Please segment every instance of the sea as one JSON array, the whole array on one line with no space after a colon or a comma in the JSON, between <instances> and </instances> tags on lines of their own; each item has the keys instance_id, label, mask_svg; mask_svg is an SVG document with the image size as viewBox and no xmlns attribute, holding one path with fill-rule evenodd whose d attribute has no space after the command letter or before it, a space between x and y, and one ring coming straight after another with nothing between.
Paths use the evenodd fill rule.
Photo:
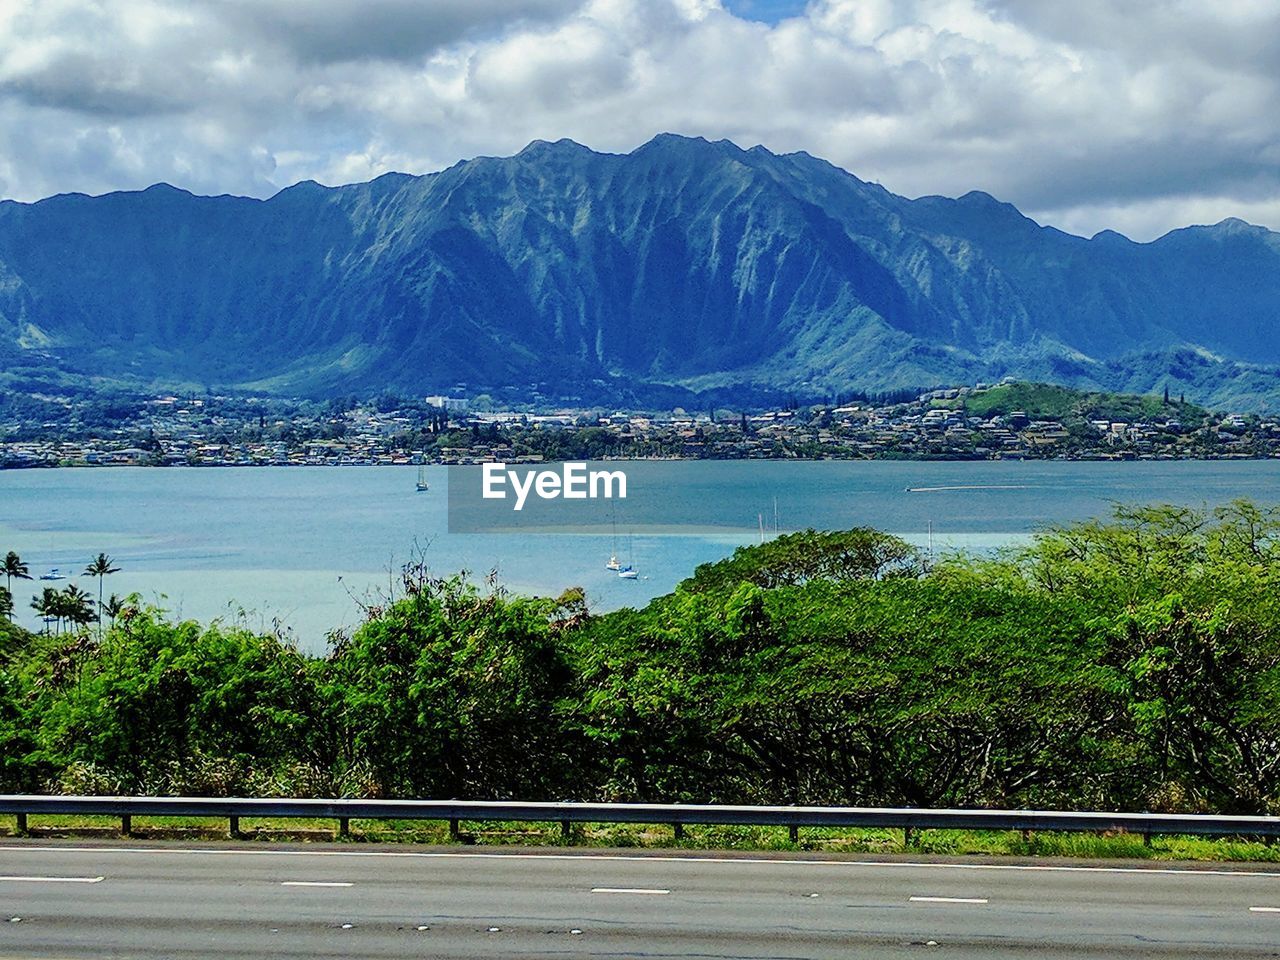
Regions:
<instances>
[{"instance_id":1,"label":"sea","mask_svg":"<svg viewBox=\"0 0 1280 960\"><path fill-rule=\"evenodd\" d=\"M429 491L415 491L416 467L95 468L0 471L0 555L15 549L38 576L57 569L66 580L15 584L19 621L38 627L28 601L41 586L75 583L96 597L98 585L81 573L91 558L105 551L120 569L104 581L107 594L138 594L176 618L210 620L278 632L311 653L323 653L333 632L358 626L368 609L395 595L402 566L420 560L437 576L461 572L515 592L549 596L579 585L596 611L643 605L690 575L695 567L782 531L870 526L899 535L938 555L953 551L984 553L1018 546L1048 526L1109 515L1117 504L1174 503L1208 508L1244 496L1266 504L1280 503L1280 461L991 462L787 461L674 462L659 465L665 523L621 524L592 535L558 532L450 533L447 484L473 481L463 468L428 467ZM604 566L612 553L639 572L635 580L623 580Z\"/></svg>"}]
</instances>

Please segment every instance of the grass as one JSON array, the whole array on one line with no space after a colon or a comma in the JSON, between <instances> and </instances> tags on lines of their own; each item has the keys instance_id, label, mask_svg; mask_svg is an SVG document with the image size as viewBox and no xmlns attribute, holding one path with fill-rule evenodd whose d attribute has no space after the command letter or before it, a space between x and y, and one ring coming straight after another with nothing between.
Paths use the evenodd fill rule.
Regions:
<instances>
[{"instance_id":1,"label":"grass","mask_svg":"<svg viewBox=\"0 0 1280 960\"><path fill-rule=\"evenodd\" d=\"M1203 408L1174 398L1166 405L1161 396L1120 394L1078 390L1051 384L1019 382L994 387L966 397L966 409L970 415L985 417L1008 414L1016 410L1025 412L1031 419L1062 419L1074 416L1090 419L1103 419L1129 422L1174 416L1189 424L1196 424L1208 414ZM939 405L956 406L958 401L945 401Z\"/></svg>"},{"instance_id":2,"label":"grass","mask_svg":"<svg viewBox=\"0 0 1280 960\"><path fill-rule=\"evenodd\" d=\"M1019 856L1167 861L1280 862L1280 848L1247 838L1211 838L1180 836L1152 836L1149 846L1140 835L1042 832L1026 834L1010 831L916 830L908 841L902 830L801 828L797 842L792 841L786 828L687 825L678 841L670 825L574 824L566 840L558 824L464 821L456 838L451 836L447 823L438 821L351 820L348 841L354 843L471 844L479 846L577 846L587 848L623 848L971 856ZM337 823L331 819L241 818L240 837L261 840L329 841L336 838ZM228 824L221 819L186 817L133 817L131 835L144 839L220 839L228 837ZM121 823L116 817L28 816L28 835L43 837L119 836ZM16 817L0 817L0 835L16 836Z\"/></svg>"}]
</instances>

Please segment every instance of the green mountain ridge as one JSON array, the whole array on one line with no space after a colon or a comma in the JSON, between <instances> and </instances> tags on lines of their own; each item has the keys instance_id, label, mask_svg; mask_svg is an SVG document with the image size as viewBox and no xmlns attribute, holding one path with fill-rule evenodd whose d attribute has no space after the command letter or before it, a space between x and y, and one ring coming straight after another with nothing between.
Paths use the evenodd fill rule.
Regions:
<instances>
[{"instance_id":1,"label":"green mountain ridge","mask_svg":"<svg viewBox=\"0 0 1280 960\"><path fill-rule=\"evenodd\" d=\"M430 393L463 384L469 389L644 399L682 397L692 391L809 397L1018 377L1128 393L1169 389L1212 407L1275 409L1280 397L1280 235L1236 220L1176 231L1145 245L1106 231L1089 240L1039 225L984 193L907 200L811 156L663 135L627 155L599 154L571 141L535 142L512 158L481 157L426 176L394 174L337 188L302 182L266 200L197 196L167 185L97 197L62 195L32 204L0 202L0 374L10 386L67 380L146 386L201 386L311 396L392 389Z\"/></svg>"}]
</instances>

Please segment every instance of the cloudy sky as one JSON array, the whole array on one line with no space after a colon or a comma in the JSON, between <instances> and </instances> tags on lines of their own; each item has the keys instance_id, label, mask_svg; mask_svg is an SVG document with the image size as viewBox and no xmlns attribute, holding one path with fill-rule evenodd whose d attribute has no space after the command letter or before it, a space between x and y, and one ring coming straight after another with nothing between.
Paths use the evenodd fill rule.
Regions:
<instances>
[{"instance_id":1,"label":"cloudy sky","mask_svg":"<svg viewBox=\"0 0 1280 960\"><path fill-rule=\"evenodd\" d=\"M339 184L389 171L430 172L476 154L511 154L533 139L573 138L598 150L628 151L662 130L764 145L776 151L807 150L906 196L985 189L1044 222L1087 235L1109 226L1144 240L1180 225L1235 216L1280 228L1280 0L720 0L0 0L0 196L28 200L66 191L101 192L167 181L198 192L267 195L301 178Z\"/></svg>"}]
</instances>

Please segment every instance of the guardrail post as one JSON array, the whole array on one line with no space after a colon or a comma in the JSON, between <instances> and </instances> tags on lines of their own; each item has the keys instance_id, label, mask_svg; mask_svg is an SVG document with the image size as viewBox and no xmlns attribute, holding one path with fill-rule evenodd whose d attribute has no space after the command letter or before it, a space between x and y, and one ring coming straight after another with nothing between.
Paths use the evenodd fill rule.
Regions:
<instances>
[{"instance_id":1,"label":"guardrail post","mask_svg":"<svg viewBox=\"0 0 1280 960\"><path fill-rule=\"evenodd\" d=\"M460 839L460 827L459 820L455 818L449 820L449 836L451 841L456 842Z\"/></svg>"},{"instance_id":2,"label":"guardrail post","mask_svg":"<svg viewBox=\"0 0 1280 960\"><path fill-rule=\"evenodd\" d=\"M682 841L684 838L684 824L676 821L673 825L674 840L678 842Z\"/></svg>"},{"instance_id":3,"label":"guardrail post","mask_svg":"<svg viewBox=\"0 0 1280 960\"><path fill-rule=\"evenodd\" d=\"M23 812L16 813L16 825L15 832L19 835L26 835L28 832L27 813Z\"/></svg>"},{"instance_id":4,"label":"guardrail post","mask_svg":"<svg viewBox=\"0 0 1280 960\"><path fill-rule=\"evenodd\" d=\"M799 828L796 824L789 825L789 839L791 843L799 843Z\"/></svg>"},{"instance_id":5,"label":"guardrail post","mask_svg":"<svg viewBox=\"0 0 1280 960\"><path fill-rule=\"evenodd\" d=\"M914 838L914 831L912 827L906 826L904 829L904 847L908 847L912 846Z\"/></svg>"},{"instance_id":6,"label":"guardrail post","mask_svg":"<svg viewBox=\"0 0 1280 960\"><path fill-rule=\"evenodd\" d=\"M132 816L129 814L121 814L121 836L128 837L132 836Z\"/></svg>"},{"instance_id":7,"label":"guardrail post","mask_svg":"<svg viewBox=\"0 0 1280 960\"><path fill-rule=\"evenodd\" d=\"M229 836L234 839L238 839L240 836L240 818L236 815L229 816Z\"/></svg>"},{"instance_id":8,"label":"guardrail post","mask_svg":"<svg viewBox=\"0 0 1280 960\"><path fill-rule=\"evenodd\" d=\"M1023 829L1021 832L1023 842L1029 844L1031 841L1032 832L1028 829Z\"/></svg>"},{"instance_id":9,"label":"guardrail post","mask_svg":"<svg viewBox=\"0 0 1280 960\"><path fill-rule=\"evenodd\" d=\"M348 817L338 817L338 837L344 839L349 838L350 834Z\"/></svg>"},{"instance_id":10,"label":"guardrail post","mask_svg":"<svg viewBox=\"0 0 1280 960\"><path fill-rule=\"evenodd\" d=\"M572 837L572 826L570 820L562 820L560 823L562 843L563 842L567 844L571 843Z\"/></svg>"},{"instance_id":11,"label":"guardrail post","mask_svg":"<svg viewBox=\"0 0 1280 960\"><path fill-rule=\"evenodd\" d=\"M1152 835L1150 831L1146 830L1143 834L1143 845L1148 848L1152 846Z\"/></svg>"}]
</instances>

